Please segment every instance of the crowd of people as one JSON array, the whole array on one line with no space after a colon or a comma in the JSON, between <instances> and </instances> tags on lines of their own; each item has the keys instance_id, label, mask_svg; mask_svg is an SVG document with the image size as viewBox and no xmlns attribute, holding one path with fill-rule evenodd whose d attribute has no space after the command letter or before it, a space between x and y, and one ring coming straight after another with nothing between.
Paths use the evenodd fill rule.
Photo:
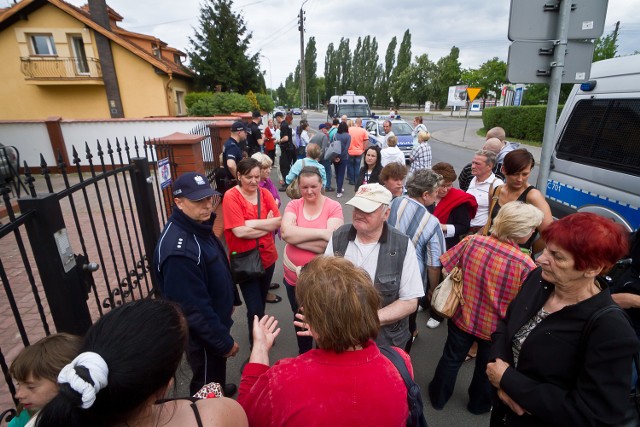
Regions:
<instances>
[{"instance_id":1,"label":"crowd of people","mask_svg":"<svg viewBox=\"0 0 640 427\"><path fill-rule=\"evenodd\" d=\"M413 374L410 352L417 335L417 312L428 311L427 328L437 328L446 319L430 305L434 288L456 267L461 273L463 286L458 309L446 320L447 336L438 365L424 389L433 408L440 411L452 397L460 367L470 355L475 358L467 408L471 414L491 413L491 426L563 426L636 425L628 397L637 380L633 361L638 352L638 335L616 301L626 309L640 306L623 293L612 298L603 275L630 249L625 231L612 221L590 213L577 213L555 221L542 194L527 181L535 162L529 151L507 141L501 127L489 130L485 145L458 176L450 162L432 163L429 135L420 117L415 117L415 145L410 168L397 156L390 121L384 148L370 143L360 120L337 119L321 125L313 136L305 119L293 130L291 119L278 112L261 133L259 112L254 112L250 126L235 121L222 153L224 174L215 191L204 174L186 172L173 182L174 209L161 234L152 261L159 297L118 306L97 321L83 338L58 333L28 347L12 362L11 373L18 382L19 413L9 426L143 426L406 425L410 414L407 387L397 364L385 353L390 349L400 355L403 367ZM250 355L243 369L237 402L230 399L239 389L225 380L227 359L239 355L240 347L232 332L234 307L245 304ZM292 311L291 318L278 320L266 313L266 302L279 302L270 297L277 262L283 266L282 283ZM282 328L296 330L298 356L271 362L269 354ZM174 376L184 353L192 371L189 396L175 396ZM343 204L352 208L351 220L346 222L341 202L346 184L354 187L355 195ZM212 232L219 203L223 216L224 242ZM271 180L274 163L280 188ZM278 238L286 244L281 252L276 247Z\"/></svg>"}]
</instances>

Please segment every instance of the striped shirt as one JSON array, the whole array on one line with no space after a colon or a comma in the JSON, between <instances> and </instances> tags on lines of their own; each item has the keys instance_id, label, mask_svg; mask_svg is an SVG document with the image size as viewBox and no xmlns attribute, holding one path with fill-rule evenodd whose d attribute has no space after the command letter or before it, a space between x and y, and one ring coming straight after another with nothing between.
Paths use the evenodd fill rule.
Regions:
<instances>
[{"instance_id":1,"label":"striped shirt","mask_svg":"<svg viewBox=\"0 0 640 427\"><path fill-rule=\"evenodd\" d=\"M425 266L430 267L440 267L440 257L446 248L443 234L438 220L434 215L430 214L424 205L407 196L394 198L391 204L390 213L387 223L408 236L415 246L421 273L424 279L426 275L425 272Z\"/></svg>"},{"instance_id":2,"label":"striped shirt","mask_svg":"<svg viewBox=\"0 0 640 427\"><path fill-rule=\"evenodd\" d=\"M518 293L522 283L530 272L536 268L535 264L529 255L524 254L514 242L503 242L493 237L487 236L472 235L467 237L444 254L441 259L444 270L450 272L461 258L461 266L463 273L463 294L465 302L451 318L455 325L464 331L484 340L490 340L499 320L505 317L508 306ZM469 239L473 239L466 248L466 243Z\"/></svg>"}]
</instances>

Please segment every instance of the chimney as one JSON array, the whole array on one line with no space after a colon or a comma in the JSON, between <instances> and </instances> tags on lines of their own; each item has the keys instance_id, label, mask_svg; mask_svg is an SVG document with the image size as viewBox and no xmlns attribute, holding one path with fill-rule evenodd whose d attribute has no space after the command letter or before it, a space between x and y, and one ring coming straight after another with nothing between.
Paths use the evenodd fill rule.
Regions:
<instances>
[{"instance_id":1,"label":"chimney","mask_svg":"<svg viewBox=\"0 0 640 427\"><path fill-rule=\"evenodd\" d=\"M111 30L109 20L108 10L106 0L88 0L89 10L90 16L92 20L108 30Z\"/></svg>"}]
</instances>

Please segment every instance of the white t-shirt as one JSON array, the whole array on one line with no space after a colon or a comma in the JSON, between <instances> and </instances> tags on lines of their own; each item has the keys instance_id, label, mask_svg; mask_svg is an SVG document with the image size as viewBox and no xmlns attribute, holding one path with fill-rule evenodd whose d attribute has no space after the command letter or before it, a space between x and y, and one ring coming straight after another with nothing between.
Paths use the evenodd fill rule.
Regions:
<instances>
[{"instance_id":1,"label":"white t-shirt","mask_svg":"<svg viewBox=\"0 0 640 427\"><path fill-rule=\"evenodd\" d=\"M390 163L395 162L405 165L405 157L403 152L397 147L389 147L382 149L380 153L381 157L381 163L382 167L383 167Z\"/></svg>"},{"instance_id":2,"label":"white t-shirt","mask_svg":"<svg viewBox=\"0 0 640 427\"><path fill-rule=\"evenodd\" d=\"M410 300L424 296L424 290L421 275L414 246L409 239L405 258L403 263L399 295L399 300ZM355 241L349 241L344 257L365 270L369 273L373 281L376 273L380 246L379 242L367 244L361 243L356 236ZM332 239L331 237L324 254L330 256L334 256Z\"/></svg>"},{"instance_id":3,"label":"white t-shirt","mask_svg":"<svg viewBox=\"0 0 640 427\"><path fill-rule=\"evenodd\" d=\"M477 177L474 177L469 185L467 192L468 193L474 196L478 204L478 208L475 217L471 220L470 225L472 227L481 227L485 225L488 219L489 201L489 190L492 183L494 188L505 183L501 179L496 177L494 173L491 173L489 177L484 181L478 182Z\"/></svg>"},{"instance_id":4,"label":"white t-shirt","mask_svg":"<svg viewBox=\"0 0 640 427\"><path fill-rule=\"evenodd\" d=\"M389 131L389 132L385 134L382 145L381 149L387 148L388 146L387 142L389 137L391 136L395 136L396 135L392 132L394 131Z\"/></svg>"}]
</instances>

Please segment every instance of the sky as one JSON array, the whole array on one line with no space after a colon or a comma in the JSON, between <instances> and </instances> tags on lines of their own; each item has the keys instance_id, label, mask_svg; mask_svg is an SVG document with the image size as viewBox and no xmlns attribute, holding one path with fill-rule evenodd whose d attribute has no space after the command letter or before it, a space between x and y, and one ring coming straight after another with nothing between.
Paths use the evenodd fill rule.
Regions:
<instances>
[{"instance_id":1,"label":"sky","mask_svg":"<svg viewBox=\"0 0 640 427\"><path fill-rule=\"evenodd\" d=\"M305 0L303 8L305 12L305 45L309 37L316 37L318 76L324 73L324 56L330 42L337 48L341 37L349 38L352 52L355 48L358 37L375 36L379 46L379 63L383 62L387 46L393 36L397 37L399 46L406 28L410 31L412 38L412 54L414 58L426 53L433 62L448 54L454 45L460 49L461 68L476 68L494 56L506 62L510 42L507 37L509 22L510 0L397 0L391 1L369 0ZM233 10L244 18L246 26L252 33L250 53L260 52L261 68L265 73L265 84L276 89L295 68L300 56L300 34L298 30L298 14L304 0L233 0ZM107 0L107 4L125 18L119 25L128 30L156 36L171 46L186 52L190 46L189 39L197 29L201 0ZM628 55L640 49L640 0L609 0L604 32L608 35L614 28L616 21L620 21L618 55ZM14 0L0 0L0 7L9 6ZM83 5L87 0L66 0L75 5ZM582 2L607 0L572 0Z\"/></svg>"}]
</instances>

